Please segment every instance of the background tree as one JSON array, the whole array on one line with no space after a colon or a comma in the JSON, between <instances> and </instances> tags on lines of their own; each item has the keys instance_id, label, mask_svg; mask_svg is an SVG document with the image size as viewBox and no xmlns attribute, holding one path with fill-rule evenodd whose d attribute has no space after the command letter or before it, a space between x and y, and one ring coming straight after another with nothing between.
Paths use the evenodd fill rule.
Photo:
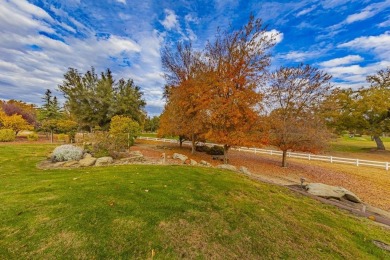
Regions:
<instances>
[{"instance_id":1,"label":"background tree","mask_svg":"<svg viewBox=\"0 0 390 260\"><path fill-rule=\"evenodd\" d=\"M325 114L328 124L340 132L342 130L346 130L353 132L365 133L371 135L376 144L378 150L385 150L385 147L380 137L383 133L390 131L390 69L388 68L385 70L380 70L374 75L368 76L367 80L371 85L367 88L363 88L356 90L349 89L343 90L335 90L327 100L327 108Z\"/></svg>"},{"instance_id":2,"label":"background tree","mask_svg":"<svg viewBox=\"0 0 390 260\"><path fill-rule=\"evenodd\" d=\"M44 103L43 104L41 108L39 109L38 118L40 122L40 127L42 130L50 133L50 139L51 143L53 143L53 139L54 133L58 128L58 120L60 120L62 116L62 112L58 101L56 97L52 95L52 92L48 89L47 89L43 98L42 99Z\"/></svg>"},{"instance_id":3,"label":"background tree","mask_svg":"<svg viewBox=\"0 0 390 260\"><path fill-rule=\"evenodd\" d=\"M0 122L1 128L6 129L12 129L15 133L16 136L20 130L33 130L33 126L28 123L21 115L15 114L8 116L4 113L3 112L0 116Z\"/></svg>"},{"instance_id":4,"label":"background tree","mask_svg":"<svg viewBox=\"0 0 390 260\"><path fill-rule=\"evenodd\" d=\"M69 111L75 118L82 127L86 127L91 131L95 126L99 126L103 130L108 129L111 118L115 115L128 115L134 120L141 124L145 116L144 107L146 103L142 98L143 93L141 92L139 87L135 86L131 79L127 80L121 79L116 84L109 69L101 73L100 77L96 74L94 68L88 71L83 75L79 73L76 69L70 68L64 76L63 83L58 87L66 99L66 106Z\"/></svg>"},{"instance_id":5,"label":"background tree","mask_svg":"<svg viewBox=\"0 0 390 260\"><path fill-rule=\"evenodd\" d=\"M147 117L145 120L144 127L144 131L151 132L155 132L157 131L159 127L160 117L158 116L154 116L151 118L152 117Z\"/></svg>"},{"instance_id":6,"label":"background tree","mask_svg":"<svg viewBox=\"0 0 390 260\"><path fill-rule=\"evenodd\" d=\"M234 145L240 145L247 144L251 142L250 136L258 120L259 106L262 96L258 91L259 87L265 85L267 73L267 68L270 64L270 56L269 51L275 44L275 35L270 35L265 26L264 27L260 18L255 20L252 15L247 25L235 31L222 33L217 34L215 40L207 45L206 50L206 59L209 63L209 73L206 78L209 80L208 84L208 103L207 101L209 126L206 136L207 139L224 145L224 162L227 163L229 148Z\"/></svg>"},{"instance_id":7,"label":"background tree","mask_svg":"<svg viewBox=\"0 0 390 260\"><path fill-rule=\"evenodd\" d=\"M28 104L22 101L13 100L10 100L6 101L0 101L0 106L6 115L10 116L13 115L21 115L23 119L27 121L27 123L35 127L37 124L37 110L36 106L32 104Z\"/></svg>"},{"instance_id":8,"label":"background tree","mask_svg":"<svg viewBox=\"0 0 390 260\"><path fill-rule=\"evenodd\" d=\"M330 134L325 125L325 123L319 112L322 103L329 93L331 86L329 82L331 78L330 75L308 65L301 64L294 67L282 67L271 74L269 86L265 90L268 115L267 123L269 144L277 147L282 150L283 154L282 159L282 166L287 167L286 155L288 150L296 150L301 151L316 152L323 149L329 140Z\"/></svg>"}]
</instances>

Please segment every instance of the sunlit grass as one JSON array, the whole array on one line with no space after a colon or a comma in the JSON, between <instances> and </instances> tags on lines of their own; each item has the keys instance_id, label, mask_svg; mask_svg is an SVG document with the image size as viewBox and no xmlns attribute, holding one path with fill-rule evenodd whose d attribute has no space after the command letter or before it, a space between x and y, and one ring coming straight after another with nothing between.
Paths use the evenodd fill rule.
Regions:
<instances>
[{"instance_id":1,"label":"sunlit grass","mask_svg":"<svg viewBox=\"0 0 390 260\"><path fill-rule=\"evenodd\" d=\"M170 166L130 166L48 170L37 170L34 165L43 159L54 146L42 145L0 145L0 195L2 202L0 209L0 259L18 259L35 258L39 259L66 258L108 258L145 259L154 257L158 259L199 258L236 258L244 259L267 258L306 258L310 259L327 258L365 259L390 257L389 253L377 248L371 241L375 239L390 243L389 231L373 225L367 220L355 218L334 208L294 194L283 188L255 182L232 172L206 168Z\"/></svg>"}]
</instances>

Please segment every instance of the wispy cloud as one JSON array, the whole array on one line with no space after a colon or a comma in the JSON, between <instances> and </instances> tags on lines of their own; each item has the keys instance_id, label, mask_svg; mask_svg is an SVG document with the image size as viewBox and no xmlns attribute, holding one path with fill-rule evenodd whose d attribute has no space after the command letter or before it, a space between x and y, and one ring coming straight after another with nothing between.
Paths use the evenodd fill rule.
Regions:
<instances>
[{"instance_id":1,"label":"wispy cloud","mask_svg":"<svg viewBox=\"0 0 390 260\"><path fill-rule=\"evenodd\" d=\"M298 17L305 15L312 12L312 11L316 9L316 7L314 4L313 6L306 8L298 12L296 15Z\"/></svg>"},{"instance_id":2,"label":"wispy cloud","mask_svg":"<svg viewBox=\"0 0 390 260\"><path fill-rule=\"evenodd\" d=\"M169 9L166 9L164 10L166 15L165 18L161 23L167 30L171 30L180 26L178 20L178 18L174 11Z\"/></svg>"},{"instance_id":3,"label":"wispy cloud","mask_svg":"<svg viewBox=\"0 0 390 260\"><path fill-rule=\"evenodd\" d=\"M324 62L319 63L320 66L327 67L332 67L349 64L359 62L364 60L361 56L357 55L347 55L349 56L344 56L346 57L332 59Z\"/></svg>"}]
</instances>

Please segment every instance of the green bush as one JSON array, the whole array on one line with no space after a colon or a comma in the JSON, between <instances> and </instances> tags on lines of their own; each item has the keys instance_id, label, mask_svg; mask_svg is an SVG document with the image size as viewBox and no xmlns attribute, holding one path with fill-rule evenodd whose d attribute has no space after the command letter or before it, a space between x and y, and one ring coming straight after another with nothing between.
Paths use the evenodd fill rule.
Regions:
<instances>
[{"instance_id":1,"label":"green bush","mask_svg":"<svg viewBox=\"0 0 390 260\"><path fill-rule=\"evenodd\" d=\"M31 133L27 135L27 139L30 141L36 141L40 138L39 137L37 133Z\"/></svg>"},{"instance_id":2,"label":"green bush","mask_svg":"<svg viewBox=\"0 0 390 260\"><path fill-rule=\"evenodd\" d=\"M16 137L15 132L11 129L1 129L0 132L0 142L7 142L14 141Z\"/></svg>"}]
</instances>

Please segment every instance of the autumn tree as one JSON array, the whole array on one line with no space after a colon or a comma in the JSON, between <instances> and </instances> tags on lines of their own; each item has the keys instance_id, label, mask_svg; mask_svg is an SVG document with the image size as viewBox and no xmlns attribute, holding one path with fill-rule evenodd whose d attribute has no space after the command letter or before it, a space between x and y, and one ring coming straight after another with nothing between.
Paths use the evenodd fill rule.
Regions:
<instances>
[{"instance_id":1,"label":"autumn tree","mask_svg":"<svg viewBox=\"0 0 390 260\"><path fill-rule=\"evenodd\" d=\"M282 150L283 154L282 159L282 166L286 168L287 164L286 158L288 150L297 151L317 152L325 147L330 136L330 134L319 112L321 103L325 100L331 88L330 79L330 75L308 65L301 64L294 67L282 67L271 74L269 86L265 88L266 100L268 115L267 120L269 144L277 147Z\"/></svg>"},{"instance_id":2,"label":"autumn tree","mask_svg":"<svg viewBox=\"0 0 390 260\"><path fill-rule=\"evenodd\" d=\"M28 123L21 115L15 114L8 116L4 113L1 113L0 116L0 124L1 128L6 129L12 129L15 133L16 136L21 130L33 130L33 126Z\"/></svg>"},{"instance_id":3,"label":"autumn tree","mask_svg":"<svg viewBox=\"0 0 390 260\"><path fill-rule=\"evenodd\" d=\"M223 144L224 150L224 162L227 163L228 157L228 151L231 146L238 145L249 144L252 140L251 135L258 121L259 107L262 96L257 89L266 83L267 69L270 64L270 50L275 44L275 35L270 34L260 19L255 19L251 16L249 22L243 27L237 30L229 32L218 33L214 41L207 44L205 56L209 67L209 73L206 78L208 82L207 102L208 130L206 134L206 138L215 142Z\"/></svg>"},{"instance_id":4,"label":"autumn tree","mask_svg":"<svg viewBox=\"0 0 390 260\"><path fill-rule=\"evenodd\" d=\"M23 119L27 121L27 123L33 126L36 126L37 122L37 111L36 106L32 104L28 104L22 101L13 100L9 100L7 101L0 101L0 106L6 115L10 116L13 115L21 115Z\"/></svg>"},{"instance_id":5,"label":"autumn tree","mask_svg":"<svg viewBox=\"0 0 390 260\"><path fill-rule=\"evenodd\" d=\"M161 117L159 135L176 135L180 137L180 146L184 137L192 140L192 153L194 153L196 142L202 138L205 132L205 126L204 122L206 110L204 105L205 93L205 89L202 84L204 75L205 65L201 58L201 53L193 50L191 43L186 44L178 43L175 50L173 51L166 47L162 54L162 62L168 84L165 88L165 96L167 103Z\"/></svg>"}]
</instances>

